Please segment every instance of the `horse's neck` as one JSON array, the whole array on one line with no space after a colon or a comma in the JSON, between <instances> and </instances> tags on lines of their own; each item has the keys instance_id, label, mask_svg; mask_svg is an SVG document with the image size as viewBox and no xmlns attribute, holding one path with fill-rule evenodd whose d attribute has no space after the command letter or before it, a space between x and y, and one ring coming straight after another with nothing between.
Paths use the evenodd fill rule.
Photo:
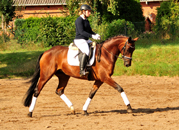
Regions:
<instances>
[{"instance_id":1,"label":"horse's neck","mask_svg":"<svg viewBox=\"0 0 179 130\"><path fill-rule=\"evenodd\" d=\"M110 52L117 56L121 53L120 52L119 47L122 46L123 41L119 39L115 38L117 39L113 39L108 42L105 44L104 45L105 48ZM120 44L121 44L121 45L120 46Z\"/></svg>"}]
</instances>

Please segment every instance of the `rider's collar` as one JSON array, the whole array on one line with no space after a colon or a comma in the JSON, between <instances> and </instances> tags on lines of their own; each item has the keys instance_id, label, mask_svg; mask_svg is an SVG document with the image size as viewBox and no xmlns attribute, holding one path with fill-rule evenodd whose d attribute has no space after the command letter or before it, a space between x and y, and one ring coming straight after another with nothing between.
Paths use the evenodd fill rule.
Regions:
<instances>
[{"instance_id":1,"label":"rider's collar","mask_svg":"<svg viewBox=\"0 0 179 130\"><path fill-rule=\"evenodd\" d=\"M80 15L80 16L83 20L87 20L86 19L84 15Z\"/></svg>"}]
</instances>

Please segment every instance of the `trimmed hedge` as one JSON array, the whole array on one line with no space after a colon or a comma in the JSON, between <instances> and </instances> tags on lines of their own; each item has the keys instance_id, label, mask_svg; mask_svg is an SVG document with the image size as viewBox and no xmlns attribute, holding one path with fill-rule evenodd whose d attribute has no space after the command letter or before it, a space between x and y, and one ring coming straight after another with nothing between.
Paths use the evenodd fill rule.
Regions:
<instances>
[{"instance_id":1,"label":"trimmed hedge","mask_svg":"<svg viewBox=\"0 0 179 130\"><path fill-rule=\"evenodd\" d=\"M28 42L32 42L37 43L41 42L43 43L45 47L59 45L67 45L73 41L75 37L75 21L78 16L58 17L53 17L49 16L49 17L38 18L18 19L15 22L16 27L15 34L15 38L17 38L19 43L22 44L28 44ZM106 40L110 37L121 34L126 34L125 29L127 29L128 35L133 35L135 31L134 30L134 25L130 22L126 21L123 19L114 20L113 22L99 25L95 25L97 23L92 22L91 18L89 18L92 27L97 26L97 29L94 30L95 32L100 34L102 36L102 40Z\"/></svg>"},{"instance_id":2,"label":"trimmed hedge","mask_svg":"<svg viewBox=\"0 0 179 130\"><path fill-rule=\"evenodd\" d=\"M63 45L70 43L74 39L75 35L75 21L76 17L54 17L48 16L50 17L37 18L19 19L18 18L15 22L16 27L15 32L15 38L17 38L19 43L22 44L26 44L29 42L43 42L45 47L46 46Z\"/></svg>"},{"instance_id":3,"label":"trimmed hedge","mask_svg":"<svg viewBox=\"0 0 179 130\"><path fill-rule=\"evenodd\" d=\"M16 19L15 24L16 27L15 32L15 38L17 38L19 43L24 44L29 42L30 41L34 41L36 42L40 39L36 39L39 37L40 33L40 27L42 19L36 18L30 18L26 19Z\"/></svg>"}]
</instances>

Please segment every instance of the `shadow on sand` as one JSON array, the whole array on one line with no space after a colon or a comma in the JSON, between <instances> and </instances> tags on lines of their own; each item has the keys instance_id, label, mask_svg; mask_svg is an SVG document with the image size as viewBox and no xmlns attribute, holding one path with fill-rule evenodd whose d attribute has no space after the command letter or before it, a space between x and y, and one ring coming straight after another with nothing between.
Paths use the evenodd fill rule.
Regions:
<instances>
[{"instance_id":1,"label":"shadow on sand","mask_svg":"<svg viewBox=\"0 0 179 130\"><path fill-rule=\"evenodd\" d=\"M179 110L179 107L168 107L164 108L155 108L157 109L143 108L133 109L133 112L129 114L133 114L133 116L138 116L136 115L134 114L140 114L138 113L143 114L141 113L146 114L151 114L157 112L161 112L174 111ZM127 110L111 110L109 111L99 111L89 112L89 117L92 113L92 115L99 114L105 114L105 115L110 113L123 114L128 114ZM44 115L41 117L48 117L63 116L61 115L65 116L63 115L70 116L74 114L69 113L68 114L64 114L52 115ZM78 117L79 116L83 115L83 113L79 112L78 112L74 115Z\"/></svg>"},{"instance_id":2,"label":"shadow on sand","mask_svg":"<svg viewBox=\"0 0 179 130\"><path fill-rule=\"evenodd\" d=\"M133 109L132 115L133 114L142 113L149 114L157 112L159 112L172 111L179 110L179 107L168 107L164 108L155 108L157 109L143 108ZM102 113L114 113L127 114L128 113L127 110L112 110L110 111L101 111L89 112L89 114Z\"/></svg>"}]
</instances>

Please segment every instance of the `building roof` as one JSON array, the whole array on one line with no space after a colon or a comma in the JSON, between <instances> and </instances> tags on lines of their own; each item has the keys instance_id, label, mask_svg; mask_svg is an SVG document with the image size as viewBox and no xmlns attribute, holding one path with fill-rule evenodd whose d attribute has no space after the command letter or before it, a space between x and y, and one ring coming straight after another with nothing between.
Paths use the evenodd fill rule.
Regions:
<instances>
[{"instance_id":1,"label":"building roof","mask_svg":"<svg viewBox=\"0 0 179 130\"><path fill-rule=\"evenodd\" d=\"M39 6L42 5L40 6L45 5L66 5L66 0L12 0L15 2L14 6Z\"/></svg>"},{"instance_id":2,"label":"building roof","mask_svg":"<svg viewBox=\"0 0 179 130\"><path fill-rule=\"evenodd\" d=\"M169 1L167 0L140 0L140 2L149 2L162 1Z\"/></svg>"}]
</instances>

